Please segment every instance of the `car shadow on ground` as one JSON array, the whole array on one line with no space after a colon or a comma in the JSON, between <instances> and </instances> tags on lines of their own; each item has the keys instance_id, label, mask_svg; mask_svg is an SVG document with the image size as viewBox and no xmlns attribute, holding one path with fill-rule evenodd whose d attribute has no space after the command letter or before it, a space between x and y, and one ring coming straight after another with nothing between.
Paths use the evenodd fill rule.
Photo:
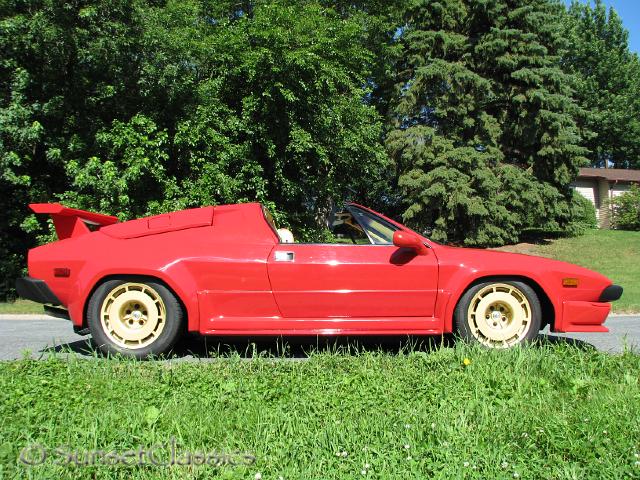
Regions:
<instances>
[{"instance_id":1,"label":"car shadow on ground","mask_svg":"<svg viewBox=\"0 0 640 480\"><path fill-rule=\"evenodd\" d=\"M266 337L262 336L248 337L237 337L211 336L209 337L195 337L186 339L177 346L174 353L179 356L190 355L196 357L223 357L231 355L238 355L242 358L251 358L257 356L298 359L308 358L312 353L327 352L349 354L357 354L367 352L381 352L389 354L400 354L415 351L430 352L443 346L449 347L454 345L455 339L450 336L344 336L337 337L325 336L280 336Z\"/></svg>"},{"instance_id":2,"label":"car shadow on ground","mask_svg":"<svg viewBox=\"0 0 640 480\"><path fill-rule=\"evenodd\" d=\"M561 336L551 335L544 333L540 333L537 338L538 345L552 344L553 345L569 345L582 350L588 351L593 350L597 350L597 347L590 343L583 340L574 338Z\"/></svg>"},{"instance_id":3,"label":"car shadow on ground","mask_svg":"<svg viewBox=\"0 0 640 480\"><path fill-rule=\"evenodd\" d=\"M97 355L97 351L90 337L86 337L77 341L67 343L63 343L53 346L49 346L39 351L41 354L62 353L73 353L85 356L93 356Z\"/></svg>"},{"instance_id":4,"label":"car shadow on ground","mask_svg":"<svg viewBox=\"0 0 640 480\"><path fill-rule=\"evenodd\" d=\"M416 351L428 353L443 348L453 347L458 339L451 335L439 336L347 336L342 337L320 336L241 336L206 336L188 335L179 342L168 357L174 359L198 359L221 358L237 355L241 358L251 358L259 356L269 358L304 359L309 357L312 353L325 352L356 354L367 352L379 352L395 355L400 355ZM105 357L88 337L81 340L57 345L41 350L41 354L52 353L72 353L80 356ZM534 344L539 347L562 344L585 350L595 350L594 346L588 342L568 337L562 337L540 333Z\"/></svg>"}]
</instances>

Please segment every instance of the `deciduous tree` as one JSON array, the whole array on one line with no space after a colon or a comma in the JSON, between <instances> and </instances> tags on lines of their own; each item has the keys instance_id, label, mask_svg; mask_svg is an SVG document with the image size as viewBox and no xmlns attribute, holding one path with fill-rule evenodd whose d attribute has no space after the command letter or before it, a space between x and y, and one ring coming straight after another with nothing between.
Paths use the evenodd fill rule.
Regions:
<instances>
[{"instance_id":1,"label":"deciduous tree","mask_svg":"<svg viewBox=\"0 0 640 480\"><path fill-rule=\"evenodd\" d=\"M592 166L624 168L640 168L640 62L637 54L629 51L628 34L614 8L607 10L601 0L596 0L593 6L589 3L573 2L566 18L566 35L569 40L563 63L565 70L577 76L576 97L587 114L582 123L592 134L585 137L584 145L590 150L588 156Z\"/></svg>"}]
</instances>

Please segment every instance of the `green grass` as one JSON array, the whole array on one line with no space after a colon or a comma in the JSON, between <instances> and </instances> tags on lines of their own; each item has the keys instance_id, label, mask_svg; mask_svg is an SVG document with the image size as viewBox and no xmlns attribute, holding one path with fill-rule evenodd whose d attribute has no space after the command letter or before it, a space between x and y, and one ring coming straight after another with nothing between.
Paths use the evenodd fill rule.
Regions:
<instances>
[{"instance_id":1,"label":"green grass","mask_svg":"<svg viewBox=\"0 0 640 480\"><path fill-rule=\"evenodd\" d=\"M624 293L620 300L613 302L613 311L617 313L632 312L640 312L640 232L635 232L608 230L593 230L581 236L554 240L548 245L523 244L504 248L513 251L544 256L580 265L599 272L607 276L615 283L624 287Z\"/></svg>"},{"instance_id":2,"label":"green grass","mask_svg":"<svg viewBox=\"0 0 640 480\"><path fill-rule=\"evenodd\" d=\"M40 314L44 313L42 305L38 303L29 300L19 299L12 302L0 302L0 314L31 314L36 313Z\"/></svg>"},{"instance_id":3,"label":"green grass","mask_svg":"<svg viewBox=\"0 0 640 480\"><path fill-rule=\"evenodd\" d=\"M252 479L260 472L263 479L462 478L502 479L523 478L640 478L640 356L633 354L609 355L560 344L501 351L486 351L459 344L454 348L441 348L431 352L341 352L315 353L305 362L256 358L245 360L236 355L208 362L171 363L65 358L0 363L0 477L44 479L59 478L128 479L237 478ZM176 439L179 459L186 452L243 452L256 456L255 464L231 466L83 466L55 465L63 457L56 455L38 466L27 467L16 461L22 448L38 443L50 451L59 446L66 453L78 451L81 461L89 450L125 452L168 442L172 436ZM170 459L161 447L156 458L162 461Z\"/></svg>"}]
</instances>

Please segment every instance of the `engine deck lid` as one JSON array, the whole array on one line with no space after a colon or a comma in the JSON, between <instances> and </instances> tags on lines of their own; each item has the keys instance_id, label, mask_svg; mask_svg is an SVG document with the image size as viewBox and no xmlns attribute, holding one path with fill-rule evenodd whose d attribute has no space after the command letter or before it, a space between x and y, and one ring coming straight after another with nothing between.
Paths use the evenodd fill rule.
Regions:
<instances>
[{"instance_id":1,"label":"engine deck lid","mask_svg":"<svg viewBox=\"0 0 640 480\"><path fill-rule=\"evenodd\" d=\"M134 238L199 227L211 226L213 222L214 206L184 210L152 216L120 223L101 228L100 232L114 238L125 239Z\"/></svg>"}]
</instances>

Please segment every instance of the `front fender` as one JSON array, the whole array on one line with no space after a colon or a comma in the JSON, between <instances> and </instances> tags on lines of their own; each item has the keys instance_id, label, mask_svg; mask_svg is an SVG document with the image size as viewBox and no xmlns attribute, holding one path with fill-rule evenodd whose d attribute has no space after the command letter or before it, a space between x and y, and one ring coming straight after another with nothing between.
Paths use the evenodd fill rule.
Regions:
<instances>
[{"instance_id":1,"label":"front fender","mask_svg":"<svg viewBox=\"0 0 640 480\"><path fill-rule=\"evenodd\" d=\"M453 331L453 320L454 312L459 300L466 290L475 283L483 280L507 278L524 281L539 292L544 292L552 309L554 330L562 330L564 326L564 303L570 301L597 301L605 288L612 282L602 275L579 266L546 258L489 250L435 246L440 261L439 270L440 274L439 289L451 296L443 312L437 312L442 316L445 332ZM563 286L563 279L569 277L579 279L579 288L567 288Z\"/></svg>"},{"instance_id":2,"label":"front fender","mask_svg":"<svg viewBox=\"0 0 640 480\"><path fill-rule=\"evenodd\" d=\"M443 285L442 290L450 295L450 299L443 314L444 331L449 333L453 331L453 322L454 312L462 295L474 284L484 281L505 279L518 280L525 282L534 288L538 288L544 291L550 301L553 311L554 319L558 319L562 310L562 303L557 296L550 295L545 280L537 275L533 275L529 272L523 275L523 272L515 273L511 270L502 269L484 270L481 271L475 268L469 268L459 269L456 273L452 274Z\"/></svg>"}]
</instances>

